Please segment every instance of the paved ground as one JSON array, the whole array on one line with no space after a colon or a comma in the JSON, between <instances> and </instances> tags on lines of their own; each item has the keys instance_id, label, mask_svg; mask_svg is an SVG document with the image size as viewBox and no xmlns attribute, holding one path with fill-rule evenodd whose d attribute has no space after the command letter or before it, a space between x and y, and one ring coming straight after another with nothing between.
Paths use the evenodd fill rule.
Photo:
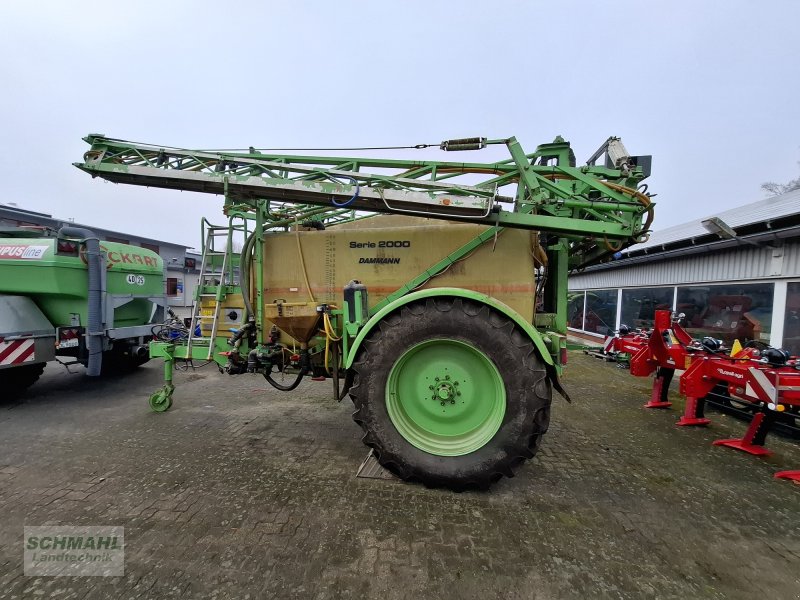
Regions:
<instances>
[{"instance_id":1,"label":"paved ground","mask_svg":"<svg viewBox=\"0 0 800 600\"><path fill-rule=\"evenodd\" d=\"M776 458L761 460L709 444L714 438L742 434L744 424L712 412L714 427L706 431L674 428L675 413L641 410L649 383L573 351L567 383L575 400L572 405L556 400L552 425L540 455L513 479L503 481L490 492L458 494L390 481L355 479L355 471L366 453L347 403L335 404L328 398L329 384L309 382L290 395L273 392L255 376L225 377L210 369L178 375L175 407L164 415L150 413L143 398L160 381L160 366L153 362L125 379L97 381L51 368L21 403L0 408L0 598L411 598L800 598L800 486L771 478L778 468L800 468L800 445L772 438ZM124 525L127 574L118 578L30 578L22 575L22 524Z\"/></svg>"}]
</instances>

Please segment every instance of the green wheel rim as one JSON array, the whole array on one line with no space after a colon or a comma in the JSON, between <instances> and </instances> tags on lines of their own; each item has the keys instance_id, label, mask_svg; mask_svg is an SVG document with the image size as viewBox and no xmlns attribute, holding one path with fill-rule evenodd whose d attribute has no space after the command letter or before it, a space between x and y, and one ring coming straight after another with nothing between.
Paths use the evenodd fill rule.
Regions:
<instances>
[{"instance_id":1,"label":"green wheel rim","mask_svg":"<svg viewBox=\"0 0 800 600\"><path fill-rule=\"evenodd\" d=\"M155 412L165 412L171 407L172 401L171 392L167 393L162 389L150 396L149 403L151 409Z\"/></svg>"},{"instance_id":2,"label":"green wheel rim","mask_svg":"<svg viewBox=\"0 0 800 600\"><path fill-rule=\"evenodd\" d=\"M446 456L460 456L476 451L492 439L501 426L506 411L506 393L504 383L496 366L484 353L466 343L450 339L433 339L418 344L405 351L391 368L386 388L386 406L391 421L401 436L414 446L433 455Z\"/></svg>"}]
</instances>

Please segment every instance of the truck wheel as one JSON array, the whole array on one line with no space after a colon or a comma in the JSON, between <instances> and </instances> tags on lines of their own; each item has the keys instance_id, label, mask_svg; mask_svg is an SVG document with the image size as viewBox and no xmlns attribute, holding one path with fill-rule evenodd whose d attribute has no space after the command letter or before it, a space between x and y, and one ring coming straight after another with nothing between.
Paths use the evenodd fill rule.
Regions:
<instances>
[{"instance_id":1,"label":"truck wheel","mask_svg":"<svg viewBox=\"0 0 800 600\"><path fill-rule=\"evenodd\" d=\"M528 336L504 315L481 303L453 297L436 297L407 305L386 317L368 336L353 366L355 381L350 393L356 408L352 418L364 429L363 442L374 450L380 464L405 480L420 481L431 487L443 486L458 491L470 488L485 489L504 475L512 478L514 468L534 455L548 426L552 391L543 363Z\"/></svg>"},{"instance_id":2,"label":"truck wheel","mask_svg":"<svg viewBox=\"0 0 800 600\"><path fill-rule=\"evenodd\" d=\"M113 350L103 352L103 356L101 370L102 375L121 375L132 371L149 361L149 357L138 358L117 350Z\"/></svg>"},{"instance_id":3,"label":"truck wheel","mask_svg":"<svg viewBox=\"0 0 800 600\"><path fill-rule=\"evenodd\" d=\"M43 372L46 363L38 363L31 365L27 365L0 370L0 388L4 392L1 397L11 399L18 395L37 381Z\"/></svg>"}]
</instances>

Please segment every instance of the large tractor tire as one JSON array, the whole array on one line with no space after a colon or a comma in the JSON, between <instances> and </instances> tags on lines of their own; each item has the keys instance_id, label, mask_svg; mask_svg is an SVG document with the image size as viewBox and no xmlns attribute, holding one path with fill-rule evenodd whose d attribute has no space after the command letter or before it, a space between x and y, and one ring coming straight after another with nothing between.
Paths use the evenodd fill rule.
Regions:
<instances>
[{"instance_id":1,"label":"large tractor tire","mask_svg":"<svg viewBox=\"0 0 800 600\"><path fill-rule=\"evenodd\" d=\"M485 489L504 475L512 478L516 467L535 454L549 423L552 389L543 363L529 337L508 317L481 303L455 297L437 297L414 302L390 314L368 335L353 365L354 381L350 393L356 408L353 417L365 432L363 442L373 449L380 464L404 480L419 481L430 487L447 487L454 490Z\"/></svg>"},{"instance_id":2,"label":"large tractor tire","mask_svg":"<svg viewBox=\"0 0 800 600\"><path fill-rule=\"evenodd\" d=\"M0 370L0 401L13 399L37 381L43 372L46 363L36 363L38 364L27 365Z\"/></svg>"}]
</instances>

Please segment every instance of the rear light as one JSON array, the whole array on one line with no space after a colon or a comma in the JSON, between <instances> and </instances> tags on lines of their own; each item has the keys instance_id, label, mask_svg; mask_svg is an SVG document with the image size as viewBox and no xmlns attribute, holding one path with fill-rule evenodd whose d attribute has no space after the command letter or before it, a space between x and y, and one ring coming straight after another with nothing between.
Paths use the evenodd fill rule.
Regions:
<instances>
[{"instance_id":1,"label":"rear light","mask_svg":"<svg viewBox=\"0 0 800 600\"><path fill-rule=\"evenodd\" d=\"M560 353L560 358L561 358L560 362L562 366L566 365L567 363L568 356L567 347L562 347Z\"/></svg>"},{"instance_id":2,"label":"rear light","mask_svg":"<svg viewBox=\"0 0 800 600\"><path fill-rule=\"evenodd\" d=\"M83 335L83 329L79 327L63 327L57 329L57 337L55 345L57 349L61 349L76 348L80 347L82 335Z\"/></svg>"}]
</instances>

